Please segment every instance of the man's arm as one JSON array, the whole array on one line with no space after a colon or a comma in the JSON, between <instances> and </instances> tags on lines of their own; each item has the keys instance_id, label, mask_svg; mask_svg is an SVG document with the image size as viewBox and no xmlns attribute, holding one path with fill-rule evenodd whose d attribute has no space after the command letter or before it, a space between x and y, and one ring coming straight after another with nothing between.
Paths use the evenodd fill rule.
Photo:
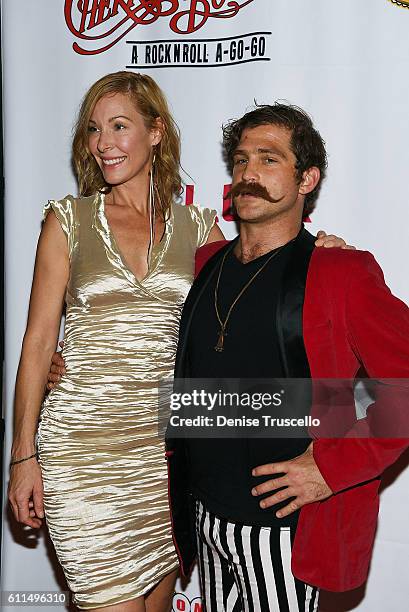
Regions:
<instances>
[{"instance_id":1,"label":"man's arm","mask_svg":"<svg viewBox=\"0 0 409 612\"><path fill-rule=\"evenodd\" d=\"M313 442L305 453L290 461L260 466L253 471L254 476L284 473L283 477L268 481L254 488L253 495L259 495L284 487L288 487L261 501L261 506L266 508L286 499L294 498L288 505L277 513L278 517L286 516L306 504L325 499L334 493L370 480L378 476L399 457L409 444L408 439L394 437L386 438L358 438L351 429L348 438L319 439ZM370 253L363 253L349 272L350 279L345 302L345 313L349 342L358 360L371 378L388 379L409 379L409 310L403 302L391 294L385 283L380 267ZM373 425L384 421L387 402L380 400L369 408L368 422ZM390 418L402 418L402 398L399 397ZM407 389L404 389L403 397L407 396Z\"/></svg>"},{"instance_id":2,"label":"man's arm","mask_svg":"<svg viewBox=\"0 0 409 612\"><path fill-rule=\"evenodd\" d=\"M216 222L211 229L207 240L205 244L210 244L214 242L221 241L225 240L225 239L224 235L219 226L218 226Z\"/></svg>"},{"instance_id":3,"label":"man's arm","mask_svg":"<svg viewBox=\"0 0 409 612\"><path fill-rule=\"evenodd\" d=\"M373 379L400 379L402 383L402 393L390 391L388 400L387 391L379 394L381 398L369 407L367 419L369 424L369 429L376 430L376 438L353 438L353 429L345 439L320 439L314 442L314 458L322 474L334 493L379 476L388 466L392 464L407 447L409 443L408 438L398 438L399 430L396 426L391 436L387 431L384 438L380 437L385 417L393 420L409 419L409 411L406 405L407 417L402 412L402 398L407 397L409 378L409 309L404 303L392 294L385 283L382 271L373 256L365 251L350 272L350 281L347 293L345 314L350 344L358 360L364 368L368 376ZM407 422L401 434L405 437L408 427Z\"/></svg>"},{"instance_id":4,"label":"man's arm","mask_svg":"<svg viewBox=\"0 0 409 612\"><path fill-rule=\"evenodd\" d=\"M308 503L324 500L333 494L333 492L322 475L313 457L313 442L304 453L291 460L259 466L252 471L252 476L261 476L279 474L285 474L279 478L267 481L253 488L252 495L256 496L285 487L285 488L264 499L260 503L260 507L265 509L285 500L292 499L287 505L275 513L278 518L282 518L292 513Z\"/></svg>"},{"instance_id":5,"label":"man's arm","mask_svg":"<svg viewBox=\"0 0 409 612\"><path fill-rule=\"evenodd\" d=\"M65 362L62 356L60 350L53 353L50 366L50 369L47 376L47 383L46 387L48 391L52 390L55 386L56 383L60 382L61 378L66 372L65 366ZM60 341L59 345L62 349L64 346L64 341Z\"/></svg>"}]
</instances>

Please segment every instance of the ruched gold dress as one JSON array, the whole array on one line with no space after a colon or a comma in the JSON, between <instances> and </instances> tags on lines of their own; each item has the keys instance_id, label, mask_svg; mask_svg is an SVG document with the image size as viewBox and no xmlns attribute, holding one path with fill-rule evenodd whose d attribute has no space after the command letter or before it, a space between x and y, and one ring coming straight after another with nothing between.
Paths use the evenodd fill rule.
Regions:
<instances>
[{"instance_id":1,"label":"ruched gold dress","mask_svg":"<svg viewBox=\"0 0 409 612\"><path fill-rule=\"evenodd\" d=\"M104 195L98 194L92 197L75 199L71 195L59 201L50 201L45 209L45 216L52 208L69 240L70 276L66 292L66 314L63 355L67 373L46 399L42 407L38 438L38 445L44 485L46 519L53 543L78 607L88 609L121 602L147 593L165 575L178 566L172 540L167 494L167 473L163 440L158 437L158 380L172 378L181 310L193 279L195 250L207 241L216 212L194 206L172 205L161 243L153 248L149 273L140 283L128 268L119 251L104 213Z\"/></svg>"}]
</instances>

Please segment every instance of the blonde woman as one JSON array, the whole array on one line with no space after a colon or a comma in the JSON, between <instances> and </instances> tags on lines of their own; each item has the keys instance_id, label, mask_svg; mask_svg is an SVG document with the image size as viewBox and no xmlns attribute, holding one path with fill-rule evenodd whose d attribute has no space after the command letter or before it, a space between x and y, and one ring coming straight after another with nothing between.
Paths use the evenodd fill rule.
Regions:
<instances>
[{"instance_id":1,"label":"blonde woman","mask_svg":"<svg viewBox=\"0 0 409 612\"><path fill-rule=\"evenodd\" d=\"M193 279L195 249L224 236L214 224L216 213L208 209L174 205L181 191L179 135L162 92L149 76L120 71L103 77L88 90L80 110L73 142L73 155L81 197L48 202L38 248L28 322L17 379L14 436L9 497L16 519L32 527L40 527L44 514L60 562L78 608L130 612L165 612L170 609L178 563L171 535L163 441L158 438L158 381L172 376L181 309ZM64 358L68 371L42 404L44 387L52 354L55 348L64 302L66 307ZM38 461L34 444L38 426Z\"/></svg>"},{"instance_id":2,"label":"blonde woman","mask_svg":"<svg viewBox=\"0 0 409 612\"><path fill-rule=\"evenodd\" d=\"M193 279L195 250L202 244L223 237L214 223L216 212L173 205L182 188L179 172L179 136L162 92L149 76L121 72L103 77L87 92L79 114L73 144L73 156L82 197L49 202L39 243L28 324L18 376L16 395L16 432L12 454L14 461L35 454L34 440L45 381L58 333L64 300L66 308L64 357L70 372L43 403L38 439L39 463L34 458L12 466L11 501L17 518L36 528L40 524L42 488L48 527L61 564L78 607L117 610L168 610L177 564L170 528L163 443L157 436L158 380L172 376L181 308ZM31 489L34 507L29 518L26 506L20 508L21 487Z\"/></svg>"}]
</instances>

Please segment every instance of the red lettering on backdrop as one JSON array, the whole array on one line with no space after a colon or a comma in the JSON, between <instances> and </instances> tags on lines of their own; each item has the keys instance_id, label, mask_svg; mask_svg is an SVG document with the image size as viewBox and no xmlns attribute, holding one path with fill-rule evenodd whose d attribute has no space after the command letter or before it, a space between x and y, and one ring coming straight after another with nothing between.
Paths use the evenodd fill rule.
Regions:
<instances>
[{"instance_id":1,"label":"red lettering on backdrop","mask_svg":"<svg viewBox=\"0 0 409 612\"><path fill-rule=\"evenodd\" d=\"M193 203L194 197L194 185L186 185L185 194L186 192L185 199L185 205L190 205Z\"/></svg>"},{"instance_id":2,"label":"red lettering on backdrop","mask_svg":"<svg viewBox=\"0 0 409 612\"><path fill-rule=\"evenodd\" d=\"M82 34L87 29L91 29L99 25L111 17L109 7L111 0L82 0L82 2L78 2L78 7L81 12L81 20L79 30Z\"/></svg>"},{"instance_id":3,"label":"red lettering on backdrop","mask_svg":"<svg viewBox=\"0 0 409 612\"><path fill-rule=\"evenodd\" d=\"M98 54L108 50L138 25L148 25L163 17L171 17L169 25L171 30L178 34L190 34L199 30L205 25L209 18L233 18L242 9L256 0L65 0L65 18L68 28L76 38L93 43L94 49L85 49L75 42L72 48L78 53L84 55ZM100 41L113 37L106 45ZM98 33L89 34L94 28L98 28ZM100 27L105 24L102 33Z\"/></svg>"},{"instance_id":4,"label":"red lettering on backdrop","mask_svg":"<svg viewBox=\"0 0 409 612\"><path fill-rule=\"evenodd\" d=\"M227 198L227 196L231 189L231 184L227 184L229 185L224 185L223 194L223 214L222 212L223 218L227 221L234 221L235 219L233 212L233 207L232 200L231 198Z\"/></svg>"},{"instance_id":5,"label":"red lettering on backdrop","mask_svg":"<svg viewBox=\"0 0 409 612\"><path fill-rule=\"evenodd\" d=\"M230 184L224 186L223 190L222 205L222 211L223 218L227 221L234 221L235 219L232 210L232 205L231 198L225 199L231 188ZM194 185L185 185L185 205L191 205L194 201ZM220 220L216 217L216 224Z\"/></svg>"}]
</instances>

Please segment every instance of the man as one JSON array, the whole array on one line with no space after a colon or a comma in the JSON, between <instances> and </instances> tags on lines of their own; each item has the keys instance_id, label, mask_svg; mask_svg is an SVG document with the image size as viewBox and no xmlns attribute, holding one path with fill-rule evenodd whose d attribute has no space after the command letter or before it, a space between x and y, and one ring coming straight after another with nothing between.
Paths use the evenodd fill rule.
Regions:
<instances>
[{"instance_id":1,"label":"man","mask_svg":"<svg viewBox=\"0 0 409 612\"><path fill-rule=\"evenodd\" d=\"M224 150L233 177L231 194L240 224L240 235L230 243L220 242L201 248L197 256L198 270L204 265L190 292L183 311L175 373L175 379L272 378L354 378L361 367L372 378L409 378L409 316L407 307L391 294L373 257L367 252L314 248L314 239L302 226L302 219L313 211L326 168L326 154L323 141L307 115L296 107L277 104L258 107L224 129ZM317 587L338 591L355 588L366 580L376 525L379 475L407 447L407 440L353 438L344 439L239 440L168 439L171 504L175 541L185 575L196 555L194 530L197 536L202 593L207 611L252 611L317 610Z\"/></svg>"}]
</instances>

